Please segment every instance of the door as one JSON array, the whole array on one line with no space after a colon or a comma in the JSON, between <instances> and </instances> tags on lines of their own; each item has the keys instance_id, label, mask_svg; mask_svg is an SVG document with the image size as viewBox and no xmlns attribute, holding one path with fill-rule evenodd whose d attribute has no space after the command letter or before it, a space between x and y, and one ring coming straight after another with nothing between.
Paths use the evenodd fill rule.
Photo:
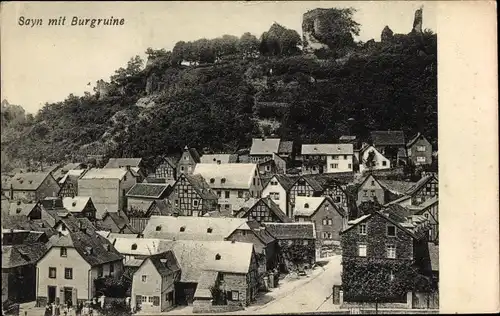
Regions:
<instances>
[{"instance_id":1,"label":"door","mask_svg":"<svg viewBox=\"0 0 500 316\"><path fill-rule=\"evenodd\" d=\"M65 304L71 307L72 305L73 293L73 289L69 287L65 287L64 290L64 299L63 304Z\"/></svg>"},{"instance_id":2,"label":"door","mask_svg":"<svg viewBox=\"0 0 500 316\"><path fill-rule=\"evenodd\" d=\"M50 304L55 302L56 296L56 290L57 290L56 286L48 286L48 303Z\"/></svg>"}]
</instances>

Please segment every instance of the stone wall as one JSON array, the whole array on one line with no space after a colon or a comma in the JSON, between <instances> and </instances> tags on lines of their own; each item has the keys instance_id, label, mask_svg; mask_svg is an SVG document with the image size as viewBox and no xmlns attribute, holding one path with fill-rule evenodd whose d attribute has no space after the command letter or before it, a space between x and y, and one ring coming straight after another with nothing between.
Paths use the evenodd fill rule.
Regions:
<instances>
[{"instance_id":1,"label":"stone wall","mask_svg":"<svg viewBox=\"0 0 500 316\"><path fill-rule=\"evenodd\" d=\"M343 296L343 291L340 291L340 308L368 308L391 309L411 309L413 300L413 292L408 292L406 296L406 303L386 303L382 302L377 304L373 303L361 302L345 302Z\"/></svg>"},{"instance_id":2,"label":"stone wall","mask_svg":"<svg viewBox=\"0 0 500 316\"><path fill-rule=\"evenodd\" d=\"M193 313L199 313L203 314L208 313L216 313L233 312L237 311L244 310L244 307L240 305L212 305L211 301L206 301L204 300L200 302L199 303L197 299L193 304Z\"/></svg>"}]
</instances>

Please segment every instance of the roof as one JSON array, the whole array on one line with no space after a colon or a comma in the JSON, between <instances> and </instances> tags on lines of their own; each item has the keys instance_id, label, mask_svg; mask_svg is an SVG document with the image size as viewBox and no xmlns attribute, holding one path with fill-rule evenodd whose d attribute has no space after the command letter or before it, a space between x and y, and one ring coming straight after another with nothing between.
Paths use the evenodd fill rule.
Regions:
<instances>
[{"instance_id":1,"label":"roof","mask_svg":"<svg viewBox=\"0 0 500 316\"><path fill-rule=\"evenodd\" d=\"M141 197L156 198L160 198L169 190L169 185L165 184L158 184L140 183L136 183L126 194L127 197Z\"/></svg>"},{"instance_id":2,"label":"roof","mask_svg":"<svg viewBox=\"0 0 500 316\"><path fill-rule=\"evenodd\" d=\"M198 174L203 177L211 188L245 189L249 189L252 183L252 179L256 175L257 165L249 163L239 163L217 164L204 164L200 163L195 166L193 174Z\"/></svg>"},{"instance_id":3,"label":"roof","mask_svg":"<svg viewBox=\"0 0 500 316\"><path fill-rule=\"evenodd\" d=\"M238 160L238 155L236 154L204 154L200 159L200 163L216 163L220 160L220 163L236 163Z\"/></svg>"},{"instance_id":4,"label":"roof","mask_svg":"<svg viewBox=\"0 0 500 316\"><path fill-rule=\"evenodd\" d=\"M270 197L264 197L262 198L261 198L250 208L238 213L237 217L242 218L247 217L249 213L250 212L261 203L262 203L267 206L269 210L273 213L283 222L292 222L292 221L280 208Z\"/></svg>"},{"instance_id":5,"label":"roof","mask_svg":"<svg viewBox=\"0 0 500 316\"><path fill-rule=\"evenodd\" d=\"M176 156L167 156L163 158L162 162L166 162L167 163L173 168L177 168L177 164L180 158L180 156L178 155Z\"/></svg>"},{"instance_id":6,"label":"roof","mask_svg":"<svg viewBox=\"0 0 500 316\"><path fill-rule=\"evenodd\" d=\"M403 131L372 131L371 134L371 139L373 144L377 146L383 146L396 145L405 146L405 139Z\"/></svg>"},{"instance_id":7,"label":"roof","mask_svg":"<svg viewBox=\"0 0 500 316\"><path fill-rule=\"evenodd\" d=\"M2 189L6 190L10 189L11 184L14 190L27 191L33 191L38 189L43 182L51 174L48 172L28 172L26 173L17 173L12 177L8 178L10 177L2 178Z\"/></svg>"},{"instance_id":8,"label":"roof","mask_svg":"<svg viewBox=\"0 0 500 316\"><path fill-rule=\"evenodd\" d=\"M110 158L104 168L119 168L128 166L133 167L140 167L141 161L142 163L142 158Z\"/></svg>"},{"instance_id":9,"label":"roof","mask_svg":"<svg viewBox=\"0 0 500 316\"><path fill-rule=\"evenodd\" d=\"M75 170L75 171L80 169L81 170L83 163L69 163L65 165L60 169L64 172L69 172L71 170Z\"/></svg>"},{"instance_id":10,"label":"roof","mask_svg":"<svg viewBox=\"0 0 500 316\"><path fill-rule=\"evenodd\" d=\"M279 174L275 174L270 178L265 179L267 180L263 180L263 187L267 186L274 177L279 183L285 190L285 191L289 191L290 190L297 179L297 177L290 177L285 175Z\"/></svg>"},{"instance_id":11,"label":"roof","mask_svg":"<svg viewBox=\"0 0 500 316\"><path fill-rule=\"evenodd\" d=\"M352 155L354 151L352 144L302 144L301 155L339 155L337 154L344 155Z\"/></svg>"},{"instance_id":12,"label":"roof","mask_svg":"<svg viewBox=\"0 0 500 316\"><path fill-rule=\"evenodd\" d=\"M108 218L109 216L119 229L121 229L127 226L132 230L132 228L129 224L129 221L127 217L125 216L120 212L106 212L103 217L103 221L107 216Z\"/></svg>"},{"instance_id":13,"label":"roof","mask_svg":"<svg viewBox=\"0 0 500 316\"><path fill-rule=\"evenodd\" d=\"M155 238L183 240L198 240L202 241L217 240L223 240L231 235L235 230L240 229L249 230L246 219L237 218L204 217L172 216L151 216L143 232L144 238ZM180 231L182 227L184 230Z\"/></svg>"},{"instance_id":14,"label":"roof","mask_svg":"<svg viewBox=\"0 0 500 316\"><path fill-rule=\"evenodd\" d=\"M11 202L9 208L9 215L14 216L18 215L21 216L29 216L29 215L33 209L37 206L37 203L24 203L20 201L15 201L17 202Z\"/></svg>"},{"instance_id":15,"label":"roof","mask_svg":"<svg viewBox=\"0 0 500 316\"><path fill-rule=\"evenodd\" d=\"M374 211L374 212L363 216L355 220L347 222L350 226L341 232L341 234L343 234L359 224L363 222L364 222L370 218L375 214L379 215L380 216L393 224L406 233L410 235L413 239L418 239L418 237L411 231L403 226L404 222L399 222L400 218L391 217L386 215L379 211Z\"/></svg>"},{"instance_id":16,"label":"roof","mask_svg":"<svg viewBox=\"0 0 500 316\"><path fill-rule=\"evenodd\" d=\"M419 131L415 136L411 138L407 144L407 147L411 147L420 137L424 137L425 138Z\"/></svg>"},{"instance_id":17,"label":"roof","mask_svg":"<svg viewBox=\"0 0 500 316\"><path fill-rule=\"evenodd\" d=\"M65 217L59 219L54 227L59 223L63 223L69 231L81 231L79 230L84 229L88 232L93 234L96 233L96 229L90 220L84 217L85 218L78 218L72 215Z\"/></svg>"},{"instance_id":18,"label":"roof","mask_svg":"<svg viewBox=\"0 0 500 316\"><path fill-rule=\"evenodd\" d=\"M314 225L312 222L296 222L292 223L263 223L269 233L276 239L283 239L287 240L292 239L315 239L316 237Z\"/></svg>"},{"instance_id":19,"label":"roof","mask_svg":"<svg viewBox=\"0 0 500 316\"><path fill-rule=\"evenodd\" d=\"M194 148L189 148L185 147L185 150L189 150L188 151L193 159L195 163L200 163L200 155L196 149Z\"/></svg>"},{"instance_id":20,"label":"roof","mask_svg":"<svg viewBox=\"0 0 500 316\"><path fill-rule=\"evenodd\" d=\"M205 180L202 175L190 175L184 174L183 176L186 178L193 187L193 188L199 195L202 199L206 199L207 200L211 199L214 200L218 200L218 199L217 195L213 192L208 184Z\"/></svg>"},{"instance_id":21,"label":"roof","mask_svg":"<svg viewBox=\"0 0 500 316\"><path fill-rule=\"evenodd\" d=\"M250 155L271 155L274 153L278 153L280 144L280 139L278 138L253 138L252 141L252 145L250 151Z\"/></svg>"},{"instance_id":22,"label":"roof","mask_svg":"<svg viewBox=\"0 0 500 316\"><path fill-rule=\"evenodd\" d=\"M416 193L418 191L430 181L433 179L436 179L436 176L435 178L432 174L422 178L406 191L407 196L408 195L412 195Z\"/></svg>"},{"instance_id":23,"label":"roof","mask_svg":"<svg viewBox=\"0 0 500 316\"><path fill-rule=\"evenodd\" d=\"M74 181L77 183L77 180L88 170L83 169L80 169L76 170L70 170L59 180L59 184L62 184L66 182L67 180Z\"/></svg>"},{"instance_id":24,"label":"roof","mask_svg":"<svg viewBox=\"0 0 500 316\"><path fill-rule=\"evenodd\" d=\"M194 293L194 298L205 298L210 299L212 298L211 287L215 286L218 276L219 272L215 271L209 271L203 270L205 271L202 271L197 285L195 295Z\"/></svg>"},{"instance_id":25,"label":"roof","mask_svg":"<svg viewBox=\"0 0 500 316\"><path fill-rule=\"evenodd\" d=\"M396 194L405 194L409 189L415 185L415 182L400 181L392 180L378 180L379 183L386 189Z\"/></svg>"},{"instance_id":26,"label":"roof","mask_svg":"<svg viewBox=\"0 0 500 316\"><path fill-rule=\"evenodd\" d=\"M165 244L169 242L161 239L147 238L137 238L137 235L134 235L125 237L117 236L122 234L110 234L107 239L112 243L116 250L122 254L131 255L148 256L157 254L165 251ZM133 239L132 236L136 236Z\"/></svg>"},{"instance_id":27,"label":"roof","mask_svg":"<svg viewBox=\"0 0 500 316\"><path fill-rule=\"evenodd\" d=\"M121 180L127 173L127 169L119 168L103 168L101 169L97 168L93 168L89 170L80 178L83 179L117 179Z\"/></svg>"},{"instance_id":28,"label":"roof","mask_svg":"<svg viewBox=\"0 0 500 316\"><path fill-rule=\"evenodd\" d=\"M28 265L36 264L41 257L46 253L47 249L43 243L33 243L29 244L11 245L6 246L2 245L2 269L13 268Z\"/></svg>"},{"instance_id":29,"label":"roof","mask_svg":"<svg viewBox=\"0 0 500 316\"><path fill-rule=\"evenodd\" d=\"M82 196L76 196L74 197L63 197L62 201L65 209L72 213L78 213L82 212L87 205L91 199L90 197Z\"/></svg>"},{"instance_id":30,"label":"roof","mask_svg":"<svg viewBox=\"0 0 500 316\"><path fill-rule=\"evenodd\" d=\"M148 257L145 261L149 259L155 267L161 276L165 276L181 271L180 266L176 258L174 253L170 250L165 252L164 252Z\"/></svg>"},{"instance_id":31,"label":"roof","mask_svg":"<svg viewBox=\"0 0 500 316\"><path fill-rule=\"evenodd\" d=\"M390 217L399 222L405 222L407 218L412 216L414 214L409 209L402 206L398 204L392 204L390 205L385 207L380 211L384 213L387 212L386 216Z\"/></svg>"},{"instance_id":32,"label":"roof","mask_svg":"<svg viewBox=\"0 0 500 316\"><path fill-rule=\"evenodd\" d=\"M116 203L93 203L97 211L96 213L96 217L100 219L102 219L105 215L106 213L111 212L117 212L118 210L118 204Z\"/></svg>"},{"instance_id":33,"label":"roof","mask_svg":"<svg viewBox=\"0 0 500 316\"><path fill-rule=\"evenodd\" d=\"M439 271L439 246L434 243L430 242L428 242L429 255L431 264L432 271Z\"/></svg>"},{"instance_id":34,"label":"roof","mask_svg":"<svg viewBox=\"0 0 500 316\"><path fill-rule=\"evenodd\" d=\"M343 135L338 139L341 141L353 141L357 139L357 137L352 135Z\"/></svg>"},{"instance_id":35,"label":"roof","mask_svg":"<svg viewBox=\"0 0 500 316\"><path fill-rule=\"evenodd\" d=\"M57 232L54 229L47 221L43 220L31 220L27 221L25 216L2 216L1 224L2 228L11 229L25 229L33 231L38 231L45 232L49 237Z\"/></svg>"},{"instance_id":36,"label":"roof","mask_svg":"<svg viewBox=\"0 0 500 316\"><path fill-rule=\"evenodd\" d=\"M278 152L278 154L289 154L293 152L293 141L281 141L279 145Z\"/></svg>"},{"instance_id":37,"label":"roof","mask_svg":"<svg viewBox=\"0 0 500 316\"><path fill-rule=\"evenodd\" d=\"M76 249L83 259L92 266L100 265L106 263L122 260L122 256L116 250L107 239L96 233L91 236L91 235L81 231L70 232L68 234L63 236L55 235L51 237L48 244L49 248L56 247L67 247ZM108 249L106 245L110 245Z\"/></svg>"},{"instance_id":38,"label":"roof","mask_svg":"<svg viewBox=\"0 0 500 316\"><path fill-rule=\"evenodd\" d=\"M313 215L320 206L325 200L327 198L323 197L312 197L300 196L296 196L295 200L295 204L294 215L297 216L306 216L308 217Z\"/></svg>"},{"instance_id":39,"label":"roof","mask_svg":"<svg viewBox=\"0 0 500 316\"><path fill-rule=\"evenodd\" d=\"M405 195L403 195L403 196L397 199L392 201L385 204L384 206L388 206L394 204L398 204L404 202L405 202L411 199L411 196Z\"/></svg>"},{"instance_id":40,"label":"roof","mask_svg":"<svg viewBox=\"0 0 500 316\"><path fill-rule=\"evenodd\" d=\"M315 191L323 191L324 188L323 187L320 182L319 182L313 177L304 175L297 178L296 179L294 183L294 185L296 184L301 180L299 179L304 179L312 188Z\"/></svg>"},{"instance_id":41,"label":"roof","mask_svg":"<svg viewBox=\"0 0 500 316\"><path fill-rule=\"evenodd\" d=\"M181 267L181 282L197 283L199 280L203 271L215 271L246 274L249 270L253 251L253 243L248 243L225 241L205 241L183 240L169 241L170 250L173 251ZM220 260L216 260L216 254L220 254Z\"/></svg>"}]
</instances>

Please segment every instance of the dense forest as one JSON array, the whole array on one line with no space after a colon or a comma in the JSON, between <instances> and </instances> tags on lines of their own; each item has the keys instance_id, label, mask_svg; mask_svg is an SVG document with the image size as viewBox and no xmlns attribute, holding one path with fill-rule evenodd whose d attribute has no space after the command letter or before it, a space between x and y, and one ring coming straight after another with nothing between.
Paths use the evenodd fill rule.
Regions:
<instances>
[{"instance_id":1,"label":"dense forest","mask_svg":"<svg viewBox=\"0 0 500 316\"><path fill-rule=\"evenodd\" d=\"M140 156L153 164L157 157L178 152L186 145L214 152L230 152L249 147L253 136L274 135L299 142L334 142L343 134L354 134L365 140L372 130L402 129L408 138L420 131L437 146L437 35L429 30L394 35L387 26L382 32L381 41L355 42L354 37L362 26L353 21L353 9L329 9L316 18L328 21L330 27L327 36L304 27L302 37L295 31L275 23L258 38L248 32L240 36L224 35L219 38L177 43L171 51L149 48L147 62L136 56L111 76L109 82L99 81L93 93L77 96L71 94L61 102L46 104L36 115L15 120L2 108L2 170L25 164L30 160L52 163L86 159L89 154L100 154L108 156ZM325 42L321 49L311 49L310 38Z\"/></svg>"}]
</instances>

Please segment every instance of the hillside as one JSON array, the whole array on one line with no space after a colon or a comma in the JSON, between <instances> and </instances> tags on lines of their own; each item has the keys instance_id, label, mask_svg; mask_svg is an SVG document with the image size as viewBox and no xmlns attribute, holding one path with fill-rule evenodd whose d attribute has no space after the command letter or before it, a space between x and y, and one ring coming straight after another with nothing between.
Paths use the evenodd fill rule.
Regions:
<instances>
[{"instance_id":1,"label":"hillside","mask_svg":"<svg viewBox=\"0 0 500 316\"><path fill-rule=\"evenodd\" d=\"M437 35L414 27L409 34L393 34L387 26L382 34L382 41L355 42L352 36L360 26L351 19L351 13L333 9L326 11L305 13L302 38L294 31L274 23L259 39L248 33L240 37L225 35L216 39L177 43L172 52L148 49L149 58L146 64L138 57L132 58L126 67L117 70L108 82L99 81L93 93L78 97L71 95L64 101L45 105L34 118L16 124L4 125L4 115L2 111L2 169L9 168L15 162L28 161L27 157L36 161L59 162L83 158L90 154L144 157L152 163L155 157L179 151L186 145L213 151L233 151L250 145L252 135L273 134L289 139L307 142L332 142L343 134L352 133L364 138L373 129L403 129L408 138L420 130L437 145ZM9 136L3 137L4 129Z\"/></svg>"}]
</instances>

